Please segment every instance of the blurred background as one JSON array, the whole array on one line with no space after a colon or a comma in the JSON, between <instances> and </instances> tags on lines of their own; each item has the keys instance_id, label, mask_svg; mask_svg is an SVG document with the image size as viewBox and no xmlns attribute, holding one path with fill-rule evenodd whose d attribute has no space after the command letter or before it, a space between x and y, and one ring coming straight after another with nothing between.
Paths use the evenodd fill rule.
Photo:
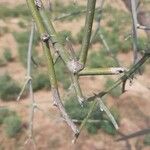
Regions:
<instances>
[{"instance_id":1,"label":"blurred background","mask_svg":"<svg viewBox=\"0 0 150 150\"><path fill-rule=\"evenodd\" d=\"M71 144L72 133L69 127L63 122L57 109L52 104L52 98L45 60L38 32L36 32L34 38L34 46L32 54L33 59L32 66L33 89L36 103L40 109L35 111L34 124L34 134L37 147L38 150L50 149L57 150L109 150L113 149L118 150L146 150L150 149L150 133L123 141L118 142L114 141L119 138L146 128L150 128L150 61L147 61L142 68L143 76L137 75L132 82L128 81L126 87L126 92L121 95L121 87L118 87L103 99L119 124L119 131L116 131L105 113L96 108L89 119L97 121L95 122L88 122L81 134L75 145ZM20 101L16 102L17 97L25 81L27 61L27 51L32 19L25 0L1 0L0 3L0 150L34 149L32 142L24 143L28 138L29 118L31 101L29 100L28 89L26 89L22 96ZM103 44L103 40L97 34L89 51L87 63L88 67L118 67L118 61L120 66L128 68L132 65L132 38L126 38L130 35L132 26L132 20L130 12L126 8L123 2L119 0L107 0L105 1L100 30L111 52L111 55L108 52L107 46ZM75 5L73 0L51 0L51 8L54 26L58 33L60 40L65 47L65 38L68 36L74 48L77 54L81 47L85 18L85 14L83 10L86 10L86 0L77 0ZM59 84L59 88L65 107L72 118L78 121L79 125L89 110L90 104L83 109L76 102L70 84L70 79L67 70L62 62L58 60L55 68ZM89 76L87 77L80 77L80 81L85 97L88 97L103 90L104 89L111 86L119 76ZM139 37L138 41L140 49L145 49L149 43L147 36L144 31L138 30ZM57 20L56 17L75 12L82 12L82 13ZM143 0L142 8L149 10L150 6L150 0ZM93 31L96 27L96 22L99 16L98 11L95 12ZM46 7L48 2L45 0L44 3ZM113 55L117 61L110 56Z\"/></svg>"}]
</instances>

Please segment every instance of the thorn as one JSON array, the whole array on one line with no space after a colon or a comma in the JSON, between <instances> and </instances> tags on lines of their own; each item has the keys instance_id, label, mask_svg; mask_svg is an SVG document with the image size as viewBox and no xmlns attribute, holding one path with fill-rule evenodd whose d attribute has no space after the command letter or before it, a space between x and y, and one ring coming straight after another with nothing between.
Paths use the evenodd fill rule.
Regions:
<instances>
[{"instance_id":1,"label":"thorn","mask_svg":"<svg viewBox=\"0 0 150 150\"><path fill-rule=\"evenodd\" d=\"M56 107L58 106L56 102L52 102L54 103L52 104L55 108Z\"/></svg>"},{"instance_id":2,"label":"thorn","mask_svg":"<svg viewBox=\"0 0 150 150\"><path fill-rule=\"evenodd\" d=\"M78 95L78 101L81 107L84 107L84 98L83 97L79 97Z\"/></svg>"},{"instance_id":3,"label":"thorn","mask_svg":"<svg viewBox=\"0 0 150 150\"><path fill-rule=\"evenodd\" d=\"M49 34L45 33L41 36L41 40L44 42L47 42L50 38Z\"/></svg>"},{"instance_id":4,"label":"thorn","mask_svg":"<svg viewBox=\"0 0 150 150\"><path fill-rule=\"evenodd\" d=\"M38 9L42 7L42 4L40 0L36 0L34 1L36 6L37 6Z\"/></svg>"}]
</instances>

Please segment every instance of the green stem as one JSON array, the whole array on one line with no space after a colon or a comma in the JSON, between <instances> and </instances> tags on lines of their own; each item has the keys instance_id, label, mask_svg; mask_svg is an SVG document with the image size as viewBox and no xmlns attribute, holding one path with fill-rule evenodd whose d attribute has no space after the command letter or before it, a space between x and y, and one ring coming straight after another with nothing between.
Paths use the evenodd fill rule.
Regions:
<instances>
[{"instance_id":1,"label":"green stem","mask_svg":"<svg viewBox=\"0 0 150 150\"><path fill-rule=\"evenodd\" d=\"M83 96L82 92L78 78L78 74L76 73L77 74L70 73L72 82L74 89L75 92L78 100L79 104L83 107L84 96ZM75 61L76 59L74 56L75 56L75 52L71 43L67 37L66 39L66 43L68 47L69 51L70 49L70 54L73 58L74 57Z\"/></svg>"},{"instance_id":2,"label":"green stem","mask_svg":"<svg viewBox=\"0 0 150 150\"><path fill-rule=\"evenodd\" d=\"M82 91L79 83L78 76L77 74L71 74L71 77L74 88L78 101L83 108L83 103L85 99L82 93Z\"/></svg>"},{"instance_id":3,"label":"green stem","mask_svg":"<svg viewBox=\"0 0 150 150\"><path fill-rule=\"evenodd\" d=\"M91 36L90 43L92 44L98 31L100 28L100 23L102 18L103 10L102 12L103 8L102 10L105 0L101 0L97 2L99 2L98 6L99 5L98 17L96 23L97 21L96 26L96 28L94 32L93 32Z\"/></svg>"},{"instance_id":4,"label":"green stem","mask_svg":"<svg viewBox=\"0 0 150 150\"><path fill-rule=\"evenodd\" d=\"M96 75L115 75L125 72L125 69L120 67L112 67L110 68L86 68L81 71L78 73L80 77L81 76Z\"/></svg>"},{"instance_id":5,"label":"green stem","mask_svg":"<svg viewBox=\"0 0 150 150\"><path fill-rule=\"evenodd\" d=\"M96 0L88 0L87 5L86 19L85 24L85 28L84 35L82 43L81 51L80 56L80 62L84 65L85 65L87 57L89 47L90 43L91 34L93 23L93 21L95 9Z\"/></svg>"}]
</instances>

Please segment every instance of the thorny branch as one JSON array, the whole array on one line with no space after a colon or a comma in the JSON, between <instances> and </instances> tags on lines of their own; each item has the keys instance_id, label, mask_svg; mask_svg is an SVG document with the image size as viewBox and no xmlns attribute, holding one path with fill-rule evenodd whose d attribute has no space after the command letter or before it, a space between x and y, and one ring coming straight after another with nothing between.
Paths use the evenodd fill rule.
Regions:
<instances>
[{"instance_id":1,"label":"thorny branch","mask_svg":"<svg viewBox=\"0 0 150 150\"><path fill-rule=\"evenodd\" d=\"M33 127L34 113L36 106L37 106L34 99L33 89L32 84L32 80L29 80L28 85L29 83L29 92L31 103L31 110L30 115L29 130L29 139L32 139L34 144L34 147L36 147L33 133ZM27 76L31 78L31 65L32 49L33 41L35 26L34 22L32 21L31 33L30 38L28 50L28 54L27 58L28 56L27 67Z\"/></svg>"},{"instance_id":2,"label":"thorny branch","mask_svg":"<svg viewBox=\"0 0 150 150\"><path fill-rule=\"evenodd\" d=\"M137 8L135 0L131 0L131 10L132 14L133 26L132 24L133 28L132 32L133 44L133 50L134 60L133 58L134 61L132 62L136 63L137 62L139 58L138 57L138 42L137 27Z\"/></svg>"},{"instance_id":3,"label":"thorny branch","mask_svg":"<svg viewBox=\"0 0 150 150\"><path fill-rule=\"evenodd\" d=\"M25 143L26 144L31 141L33 142L34 148L35 149L36 149L36 145L33 133L33 124L34 116L34 112L37 107L36 103L34 99L33 89L32 85L31 70L31 65L32 67L31 62L32 53L33 41L34 37L35 25L33 21L32 20L31 31L29 41L28 49L27 60L27 78L21 91L17 99L17 101L19 101L27 85L29 86L29 94L31 102L31 109L29 121L29 137Z\"/></svg>"},{"instance_id":4,"label":"thorny branch","mask_svg":"<svg viewBox=\"0 0 150 150\"><path fill-rule=\"evenodd\" d=\"M89 46L90 44L91 34L93 23L94 14L95 10L96 0L88 0L87 3L87 9L86 16L84 36L83 38L81 50L80 57L80 61L83 65L84 67L86 62Z\"/></svg>"},{"instance_id":5,"label":"thorny branch","mask_svg":"<svg viewBox=\"0 0 150 150\"><path fill-rule=\"evenodd\" d=\"M100 0L99 7L98 9L100 14L97 23L96 29L94 33L91 38L91 33L92 29L94 13L96 9L95 7L96 3L96 0L88 0L87 3L86 17L85 26L85 30L79 60L77 58L71 43L68 43L70 54L66 49L60 42L56 31L55 30L50 17L47 14L41 0L26 0L29 8L31 12L41 38L43 48L47 62L48 74L52 89L51 90L53 97L54 105L59 109L61 114L63 118L66 122L71 128L74 133L75 138L74 138L73 142L75 142L86 122L94 122L94 120L90 120L88 119L96 105L99 103L100 108L104 110L112 122L115 128L118 129L118 126L114 118L107 108L104 104L101 98L119 85L123 82L124 84L127 79L130 79L146 60L150 57L150 53L146 52L142 58L134 63L134 64L129 71L121 67L115 68L85 68L89 46L92 42L93 39L96 34L99 34L100 38L102 39L103 43L111 57L117 62L118 66L120 66L118 61L115 56L112 55L109 47L103 36L100 31L100 24L102 12L102 8L105 0ZM82 89L80 88L80 84L77 78L81 76L92 75L111 75L123 73L125 74L115 82L115 84L104 91L94 95L94 96L88 98L87 101L94 101L85 119L81 122L81 120L72 120L66 112L60 97L56 76L54 68L54 64L59 56L61 57L69 71L72 79L72 84L74 85L74 89L79 102L81 103L83 101L84 97L82 93ZM35 108L38 108L34 100L32 85L31 74L31 53L33 36L34 28L34 24L32 27L30 39L29 46L28 50L27 79L19 96L18 99L19 100L27 84L29 83L30 97L32 101L32 105L30 117L30 123L29 130L30 132L29 137L35 144L33 133L33 126L34 112ZM143 26L138 24L136 10L135 1L132 1L132 7L133 29L133 39L135 39L134 43L135 51L137 48L137 28L145 30L149 30L149 26ZM55 50L54 54L57 52L57 56L52 54L53 53L50 49L49 42L51 43ZM74 122L81 123L79 131ZM73 15L77 14L68 14L65 16L61 16L59 19ZM84 9L83 11L77 13L84 13ZM135 52L135 59L136 58L136 50Z\"/></svg>"}]
</instances>

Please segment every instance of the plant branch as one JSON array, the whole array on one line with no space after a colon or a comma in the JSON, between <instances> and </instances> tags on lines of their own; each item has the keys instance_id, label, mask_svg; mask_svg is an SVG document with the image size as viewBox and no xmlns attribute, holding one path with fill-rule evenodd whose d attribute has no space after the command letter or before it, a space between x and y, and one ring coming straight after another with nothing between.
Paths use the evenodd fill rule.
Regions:
<instances>
[{"instance_id":1,"label":"plant branch","mask_svg":"<svg viewBox=\"0 0 150 150\"><path fill-rule=\"evenodd\" d=\"M136 9L137 11L135 0L131 0L131 8L132 16L133 28L133 32L132 30L133 34L132 32L133 42L133 48L134 60L134 64L137 62L138 58L138 41L137 37L138 39L137 34L137 13Z\"/></svg>"},{"instance_id":2,"label":"plant branch","mask_svg":"<svg viewBox=\"0 0 150 150\"><path fill-rule=\"evenodd\" d=\"M86 68L79 72L79 76L83 76L94 75L117 75L125 72L127 70L125 69L120 67L116 68L118 67L112 67L110 68Z\"/></svg>"},{"instance_id":3,"label":"plant branch","mask_svg":"<svg viewBox=\"0 0 150 150\"><path fill-rule=\"evenodd\" d=\"M96 0L89 0L87 1L87 5L86 18L85 25L84 30L85 28L84 32L84 36L83 38L81 50L80 57L79 61L83 64L84 67L86 62L89 46L90 44L91 34L93 23L93 21L95 9Z\"/></svg>"},{"instance_id":4,"label":"plant branch","mask_svg":"<svg viewBox=\"0 0 150 150\"><path fill-rule=\"evenodd\" d=\"M137 28L143 30L150 30L150 27L149 26L145 26L138 24L137 23Z\"/></svg>"},{"instance_id":5,"label":"plant branch","mask_svg":"<svg viewBox=\"0 0 150 150\"><path fill-rule=\"evenodd\" d=\"M86 9L84 10L80 10L75 12L64 14L60 15L62 16L57 16L52 19L55 21L62 20L67 18L71 16L77 16L77 15L86 13ZM95 11L99 11L98 12L102 10L98 8L95 8Z\"/></svg>"},{"instance_id":6,"label":"plant branch","mask_svg":"<svg viewBox=\"0 0 150 150\"><path fill-rule=\"evenodd\" d=\"M70 73L71 75L72 84L74 88L78 101L82 108L83 106L83 102L85 99L82 92L78 78L78 74L74 73L76 74ZM70 49L70 56L71 54L73 58L74 57L75 61L76 59L74 56L75 56L75 52L71 43L67 37L66 39L67 44L69 51Z\"/></svg>"},{"instance_id":7,"label":"plant branch","mask_svg":"<svg viewBox=\"0 0 150 150\"><path fill-rule=\"evenodd\" d=\"M99 103L100 110L105 111L107 115L110 119L112 123L116 130L118 130L118 128L119 128L117 123L113 116L109 110L105 105L106 104L104 104L102 99L98 97L97 99Z\"/></svg>"},{"instance_id":8,"label":"plant branch","mask_svg":"<svg viewBox=\"0 0 150 150\"><path fill-rule=\"evenodd\" d=\"M100 28L100 24L102 17L103 10L102 12L103 8L102 10L105 0L100 0L99 2L99 6L98 17L96 22L97 22L95 31L92 33L90 43L92 43L94 39Z\"/></svg>"},{"instance_id":9,"label":"plant branch","mask_svg":"<svg viewBox=\"0 0 150 150\"><path fill-rule=\"evenodd\" d=\"M100 37L101 41L102 39L103 44L105 47L107 51L107 53L111 56L109 57L113 57L112 58L116 63L119 67L120 65L120 64L118 60L115 55L116 54L113 54L106 41L103 35L99 29L98 33Z\"/></svg>"}]
</instances>

